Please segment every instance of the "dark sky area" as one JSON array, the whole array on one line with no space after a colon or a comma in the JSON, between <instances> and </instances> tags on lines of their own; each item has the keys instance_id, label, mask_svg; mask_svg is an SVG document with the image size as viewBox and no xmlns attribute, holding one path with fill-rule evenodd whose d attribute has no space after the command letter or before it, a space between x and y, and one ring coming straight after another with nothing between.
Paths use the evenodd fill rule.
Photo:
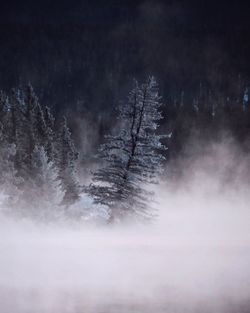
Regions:
<instances>
[{"instance_id":1,"label":"dark sky area","mask_svg":"<svg viewBox=\"0 0 250 313\"><path fill-rule=\"evenodd\" d=\"M155 0L135 1L68 1L64 0L44 1L17 1L9 0L0 5L0 88L7 89L29 81L34 85L42 101L58 108L75 107L77 103L85 109L101 110L113 104L124 95L132 78L142 79L149 74L153 74L158 78L164 98L178 94L184 89L187 95L192 95L201 83L212 90L228 93L235 87L239 73L247 82L250 75L250 5L245 1L180 1Z\"/></svg>"},{"instance_id":2,"label":"dark sky area","mask_svg":"<svg viewBox=\"0 0 250 313\"><path fill-rule=\"evenodd\" d=\"M237 1L233 0L229 1L221 0L220 1L208 0L201 1L197 0L164 0L134 1L128 0L124 1L114 0L99 1L95 0L89 1L84 0L72 1L61 0L47 1L43 0L31 1L27 1L10 0L1 4L1 21L9 23L14 22L18 22L34 24L41 23L61 23L76 22L85 25L91 25L115 26L125 21L132 21L138 18L148 9L148 18L152 20L157 16L157 20L167 24L172 21L177 27L182 26L190 30L194 30L206 32L223 31L229 32L237 30L248 31L250 26L249 17L250 10L248 1Z\"/></svg>"},{"instance_id":3,"label":"dark sky area","mask_svg":"<svg viewBox=\"0 0 250 313\"><path fill-rule=\"evenodd\" d=\"M144 1L128 0L124 1L114 0L99 1L95 0L90 1L82 0L75 1L61 0L48 1L43 0L31 1L27 1L10 0L1 4L1 20L6 22L17 21L30 23L45 22L66 22L70 21L97 24L95 23L115 24L121 22L121 19L127 19L136 17L141 6L146 5L157 8L159 5L170 11L174 8L182 8L185 16L176 17L177 20L183 17L186 21L186 26L200 27L199 23L206 24L211 28L231 29L235 27L234 23L238 23L238 28L244 29L249 27L249 5L248 1L237 1L233 0L229 1L222 0L218 1L210 0L211 1L185 0L173 1L165 0ZM188 19L191 15L193 19Z\"/></svg>"}]
</instances>

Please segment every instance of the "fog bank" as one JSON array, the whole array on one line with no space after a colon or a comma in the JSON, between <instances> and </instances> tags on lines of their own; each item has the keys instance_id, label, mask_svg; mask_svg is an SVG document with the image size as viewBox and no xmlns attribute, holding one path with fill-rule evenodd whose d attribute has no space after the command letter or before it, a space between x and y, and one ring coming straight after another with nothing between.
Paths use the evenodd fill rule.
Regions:
<instances>
[{"instance_id":1,"label":"fog bank","mask_svg":"<svg viewBox=\"0 0 250 313\"><path fill-rule=\"evenodd\" d=\"M163 182L156 187L159 218L151 224L146 226L138 225L93 226L82 224L70 224L66 223L45 225L37 224L27 220L15 220L1 216L0 231L0 311L4 313L56 313L69 313L82 312L86 313L149 312L161 313L170 312L218 312L223 313L240 312L249 312L250 308L249 292L250 288L250 233L249 186L247 182L247 159L236 150L220 145L211 147L211 154L197 158L189 164L180 183Z\"/></svg>"}]
</instances>

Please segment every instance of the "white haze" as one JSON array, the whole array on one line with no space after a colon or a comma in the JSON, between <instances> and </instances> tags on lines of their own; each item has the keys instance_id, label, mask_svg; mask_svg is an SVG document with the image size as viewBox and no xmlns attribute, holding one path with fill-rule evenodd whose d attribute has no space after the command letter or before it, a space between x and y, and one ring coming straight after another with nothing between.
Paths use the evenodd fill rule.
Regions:
<instances>
[{"instance_id":1,"label":"white haze","mask_svg":"<svg viewBox=\"0 0 250 313\"><path fill-rule=\"evenodd\" d=\"M26 220L16 220L2 217L0 229L0 313L173 313L194 312L201 313L209 312L224 313L246 313L250 311L250 193L248 181L248 160L240 154L240 150L231 145L210 145L207 155L185 163L186 168L181 183L163 183L156 188L159 213L159 218L152 224L145 226L138 225L94 226L82 224L39 225Z\"/></svg>"}]
</instances>

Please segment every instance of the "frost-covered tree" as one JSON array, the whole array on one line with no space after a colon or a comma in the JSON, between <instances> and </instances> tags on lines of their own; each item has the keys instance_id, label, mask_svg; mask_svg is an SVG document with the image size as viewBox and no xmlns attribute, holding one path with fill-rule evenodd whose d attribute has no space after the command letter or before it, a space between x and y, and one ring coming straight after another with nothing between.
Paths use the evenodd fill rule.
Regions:
<instances>
[{"instance_id":1,"label":"frost-covered tree","mask_svg":"<svg viewBox=\"0 0 250 313\"><path fill-rule=\"evenodd\" d=\"M51 155L52 153L52 149L51 147L53 139L51 137L51 131L50 126L46 124L45 115L49 109L47 107L44 111L41 106L31 84L28 84L26 90L24 107L25 125L24 133L27 137L27 152L31 161L31 156L33 152L35 145L43 146L48 154L51 161L52 159ZM52 113L50 117L52 120ZM50 121L47 122L50 123Z\"/></svg>"},{"instance_id":2,"label":"frost-covered tree","mask_svg":"<svg viewBox=\"0 0 250 313\"><path fill-rule=\"evenodd\" d=\"M60 181L58 178L58 173L56 168L53 163L54 162L49 161L47 154L43 146L35 146L34 150L32 154L31 165L30 170L30 174L28 178L23 185L23 192L21 197L19 203L22 208L24 213L28 214L29 216L33 216L40 219L49 219L58 217L61 213L61 209L59 207L63 197L63 193L60 186Z\"/></svg>"},{"instance_id":3,"label":"frost-covered tree","mask_svg":"<svg viewBox=\"0 0 250 313\"><path fill-rule=\"evenodd\" d=\"M117 135L112 135L106 136L106 142L100 147L99 156L104 162L104 166L94 173L93 180L94 183L89 186L88 191L96 203L104 205L108 207L110 211L110 220L117 219L121 219L128 216L132 216L140 218L149 218L153 215L149 204L153 194L144 186L157 181L157 176L161 171L163 159L162 150L166 149L161 140L164 136L156 134L158 123L162 118L160 110L161 105L158 91L158 87L154 77L150 77L146 83L139 86L136 81L133 89L130 93L127 103L119 107L119 118L121 125L121 129Z\"/></svg>"},{"instance_id":4,"label":"frost-covered tree","mask_svg":"<svg viewBox=\"0 0 250 313\"><path fill-rule=\"evenodd\" d=\"M5 135L3 125L4 124L0 123L0 188L1 198L3 201L2 205L7 207L15 205L19 201L20 191L17 186L20 185L21 181L17 176L17 172L14 165L14 160L16 152L15 144L10 144L7 140Z\"/></svg>"},{"instance_id":5,"label":"frost-covered tree","mask_svg":"<svg viewBox=\"0 0 250 313\"><path fill-rule=\"evenodd\" d=\"M31 163L33 150L34 150L36 142L34 131L34 130L35 109L38 102L38 100L32 87L31 84L28 84L25 94L25 99L24 106L22 111L25 119L23 130L23 135L26 136L26 141L27 161L30 165Z\"/></svg>"},{"instance_id":6,"label":"frost-covered tree","mask_svg":"<svg viewBox=\"0 0 250 313\"><path fill-rule=\"evenodd\" d=\"M60 128L58 136L56 153L57 165L59 172L59 177L61 181L62 190L64 191L64 196L62 204L68 206L72 204L79 199L80 190L80 186L76 174L76 162L78 158L78 153L76 149L73 141L71 137L71 133L68 127L66 118L64 117L62 122Z\"/></svg>"},{"instance_id":7,"label":"frost-covered tree","mask_svg":"<svg viewBox=\"0 0 250 313\"><path fill-rule=\"evenodd\" d=\"M45 144L47 154L50 161L54 160L55 158L55 147L54 142L56 138L55 139L55 134L54 127L55 119L51 112L50 108L47 105L45 108L44 114L44 118L46 126L46 146Z\"/></svg>"},{"instance_id":8,"label":"frost-covered tree","mask_svg":"<svg viewBox=\"0 0 250 313\"><path fill-rule=\"evenodd\" d=\"M76 162L78 155L72 140L70 131L68 127L65 118L58 132L54 126L55 120L49 108L41 106L31 84L24 89L19 88L13 89L9 98L2 92L0 92L0 173L0 194L5 193L6 198L11 199L18 199L18 206L24 209L22 212L38 215L46 215L51 216L58 204L70 205L79 197L80 187L76 177ZM62 206L61 208L55 212L62 212Z\"/></svg>"},{"instance_id":9,"label":"frost-covered tree","mask_svg":"<svg viewBox=\"0 0 250 313\"><path fill-rule=\"evenodd\" d=\"M3 91L0 91L0 121L2 124L3 126L4 121L7 111L7 105L8 99L6 95Z\"/></svg>"},{"instance_id":10,"label":"frost-covered tree","mask_svg":"<svg viewBox=\"0 0 250 313\"><path fill-rule=\"evenodd\" d=\"M8 105L7 120L3 126L7 133L7 139L9 143L14 144L16 148L15 161L15 167L19 174L20 174L26 171L26 166L29 155L27 148L27 138L25 130L24 132L26 126L25 122L25 118L23 114L24 104L24 98L23 94L20 89L13 89L10 98Z\"/></svg>"},{"instance_id":11,"label":"frost-covered tree","mask_svg":"<svg viewBox=\"0 0 250 313\"><path fill-rule=\"evenodd\" d=\"M6 141L9 136L9 131L8 126L9 126L8 122L9 114L8 115L9 107L9 99L7 95L2 91L0 91L0 116L1 134L2 138L3 138L3 136Z\"/></svg>"},{"instance_id":12,"label":"frost-covered tree","mask_svg":"<svg viewBox=\"0 0 250 313\"><path fill-rule=\"evenodd\" d=\"M19 123L18 124L19 134L20 132L22 136L20 141L18 138L17 147L17 151L20 155L21 150L23 155L22 161L22 165L23 169L21 174L25 176L27 169L31 166L32 156L35 146L43 146L45 150L50 161L54 161L53 148L53 142L54 140L51 127L51 121L53 121L53 117L49 110L46 106L45 110L40 104L32 86L29 83L24 92L18 90L11 99L10 107L10 111L14 113L13 117L15 117ZM16 125L11 121L14 119L10 119L11 125ZM46 118L50 118L46 122Z\"/></svg>"},{"instance_id":13,"label":"frost-covered tree","mask_svg":"<svg viewBox=\"0 0 250 313\"><path fill-rule=\"evenodd\" d=\"M38 102L35 108L34 107L34 112L33 131L35 139L36 145L40 145L45 147L45 149L46 149L48 141L48 132L44 117L44 113L39 103Z\"/></svg>"}]
</instances>

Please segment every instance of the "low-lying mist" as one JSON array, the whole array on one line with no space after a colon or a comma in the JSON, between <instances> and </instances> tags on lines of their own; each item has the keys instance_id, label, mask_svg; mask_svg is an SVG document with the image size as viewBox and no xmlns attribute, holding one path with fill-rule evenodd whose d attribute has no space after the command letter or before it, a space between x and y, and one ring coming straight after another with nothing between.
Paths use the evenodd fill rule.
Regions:
<instances>
[{"instance_id":1,"label":"low-lying mist","mask_svg":"<svg viewBox=\"0 0 250 313\"><path fill-rule=\"evenodd\" d=\"M82 223L39 224L28 220L13 219L2 216L0 228L0 312L5 313L67 313L118 313L122 312L127 313L214 312L218 313L249 312L250 308L250 203L248 158L234 145L230 144L213 144L206 148L207 153L182 163L183 175L176 181L166 179L156 186L158 218L149 225L130 224L122 225L89 225Z\"/></svg>"}]
</instances>

